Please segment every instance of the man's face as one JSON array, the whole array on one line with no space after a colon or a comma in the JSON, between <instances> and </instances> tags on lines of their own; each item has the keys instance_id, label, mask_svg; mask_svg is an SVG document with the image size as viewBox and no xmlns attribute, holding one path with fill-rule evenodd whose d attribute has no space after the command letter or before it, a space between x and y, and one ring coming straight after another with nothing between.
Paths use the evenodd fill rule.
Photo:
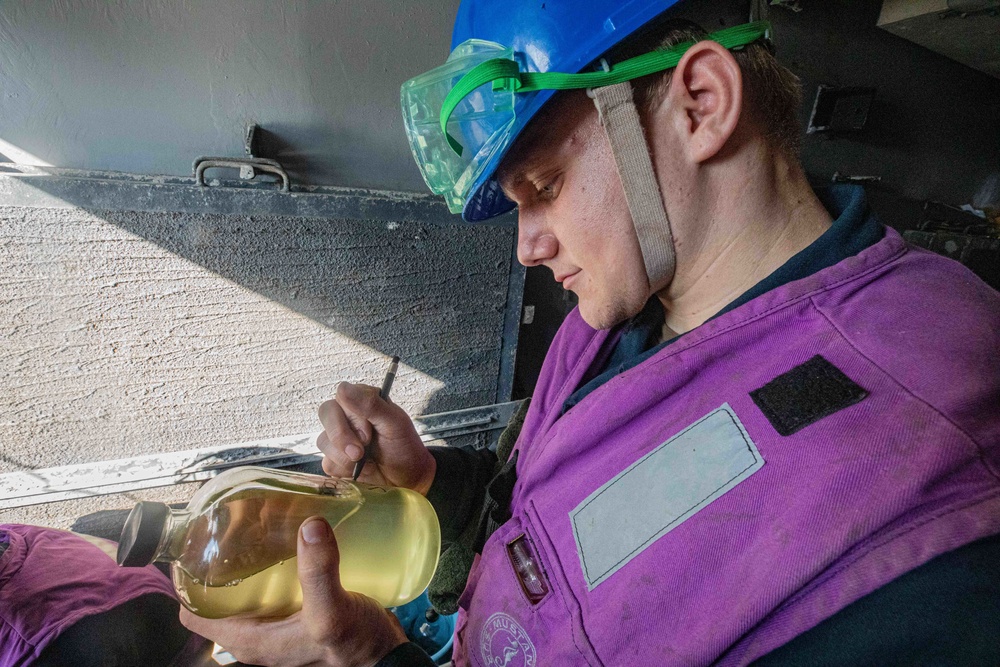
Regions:
<instances>
[{"instance_id":1,"label":"man's face","mask_svg":"<svg viewBox=\"0 0 1000 667\"><path fill-rule=\"evenodd\" d=\"M578 296L581 315L590 326L599 329L609 328L639 312L650 295L643 260L611 149L592 102L583 93L568 93L555 100L547 111L531 125L501 166L499 177L506 195L518 205L518 260L526 266L544 265L553 271L555 279Z\"/></svg>"}]
</instances>

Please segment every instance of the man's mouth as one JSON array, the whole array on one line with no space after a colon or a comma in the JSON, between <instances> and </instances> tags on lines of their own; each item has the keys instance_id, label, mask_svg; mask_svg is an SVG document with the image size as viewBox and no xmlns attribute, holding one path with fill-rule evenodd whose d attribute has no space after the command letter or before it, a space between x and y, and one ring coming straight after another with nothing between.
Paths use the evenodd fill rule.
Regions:
<instances>
[{"instance_id":1,"label":"man's mouth","mask_svg":"<svg viewBox=\"0 0 1000 667\"><path fill-rule=\"evenodd\" d=\"M569 284L575 277L580 271L578 270L573 272L559 275L555 277L555 280L562 284L563 289L569 289Z\"/></svg>"}]
</instances>

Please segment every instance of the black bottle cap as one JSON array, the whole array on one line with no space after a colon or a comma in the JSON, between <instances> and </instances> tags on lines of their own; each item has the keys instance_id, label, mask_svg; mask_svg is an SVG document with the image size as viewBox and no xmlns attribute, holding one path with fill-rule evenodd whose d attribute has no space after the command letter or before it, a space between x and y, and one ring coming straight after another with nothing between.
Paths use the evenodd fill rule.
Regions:
<instances>
[{"instance_id":1,"label":"black bottle cap","mask_svg":"<svg viewBox=\"0 0 1000 667\"><path fill-rule=\"evenodd\" d=\"M142 567L152 563L156 555L166 521L170 513L170 508L163 502L138 502L127 518L122 530L117 553L117 561L120 566L129 567Z\"/></svg>"},{"instance_id":2,"label":"black bottle cap","mask_svg":"<svg viewBox=\"0 0 1000 667\"><path fill-rule=\"evenodd\" d=\"M429 607L425 612L425 620L430 623L434 623L438 620L439 616L438 612L432 607Z\"/></svg>"}]
</instances>

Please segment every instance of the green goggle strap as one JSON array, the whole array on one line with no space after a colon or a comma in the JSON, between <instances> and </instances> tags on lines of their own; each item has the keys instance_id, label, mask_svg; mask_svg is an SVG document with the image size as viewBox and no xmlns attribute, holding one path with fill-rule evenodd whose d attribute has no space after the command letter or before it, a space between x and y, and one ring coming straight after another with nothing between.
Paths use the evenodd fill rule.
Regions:
<instances>
[{"instance_id":1,"label":"green goggle strap","mask_svg":"<svg viewBox=\"0 0 1000 667\"><path fill-rule=\"evenodd\" d=\"M447 132L447 125L453 112L465 97L484 84L493 82L494 89L511 89L516 93L527 93L545 89L560 90L594 88L612 85L628 81L675 67L688 49L697 42L687 41L667 49L650 52L621 62L611 67L609 71L599 71L571 74L552 72L536 73L519 71L517 63L508 59L490 59L476 66L460 79L445 98L440 114L440 124L450 146L461 157L464 147ZM704 39L717 42L728 50L747 45L766 36L771 27L767 21L758 21L726 29L709 35Z\"/></svg>"}]
</instances>

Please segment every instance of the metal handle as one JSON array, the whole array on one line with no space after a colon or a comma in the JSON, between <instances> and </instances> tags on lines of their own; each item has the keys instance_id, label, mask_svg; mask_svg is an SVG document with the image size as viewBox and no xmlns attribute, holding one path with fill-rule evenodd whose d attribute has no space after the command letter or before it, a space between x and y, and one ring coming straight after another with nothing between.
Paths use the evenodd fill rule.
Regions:
<instances>
[{"instance_id":1,"label":"metal handle","mask_svg":"<svg viewBox=\"0 0 1000 667\"><path fill-rule=\"evenodd\" d=\"M280 163L274 160L262 158L200 157L194 161L194 174L197 186L206 186L204 179L204 172L208 169L217 167L243 169L249 167L258 171L278 175L281 179L281 192L290 192L290 181L287 173Z\"/></svg>"}]
</instances>

